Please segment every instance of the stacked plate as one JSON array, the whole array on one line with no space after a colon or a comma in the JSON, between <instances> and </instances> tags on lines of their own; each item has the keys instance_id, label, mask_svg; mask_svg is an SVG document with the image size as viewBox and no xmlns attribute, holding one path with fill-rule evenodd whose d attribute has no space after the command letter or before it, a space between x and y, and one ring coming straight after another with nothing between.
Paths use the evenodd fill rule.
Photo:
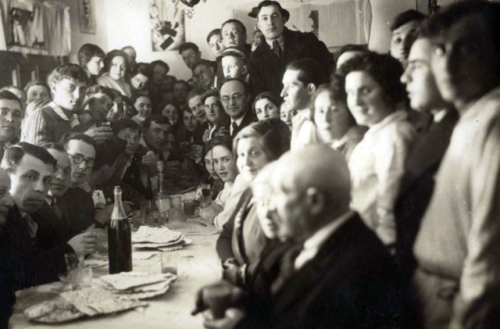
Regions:
<instances>
[{"instance_id":1,"label":"stacked plate","mask_svg":"<svg viewBox=\"0 0 500 329\"><path fill-rule=\"evenodd\" d=\"M157 227L141 226L137 232L133 233L132 237L132 241L135 248L140 249L157 249L168 248L176 246L182 246L191 243L192 241L185 239L182 233L168 229L167 227Z\"/></svg>"},{"instance_id":2,"label":"stacked plate","mask_svg":"<svg viewBox=\"0 0 500 329\"><path fill-rule=\"evenodd\" d=\"M153 274L142 272L121 272L123 273L103 276L96 280L96 285L112 293L122 299L146 299L161 295L167 292L172 282L176 280L176 276L170 273L164 274Z\"/></svg>"}]
</instances>

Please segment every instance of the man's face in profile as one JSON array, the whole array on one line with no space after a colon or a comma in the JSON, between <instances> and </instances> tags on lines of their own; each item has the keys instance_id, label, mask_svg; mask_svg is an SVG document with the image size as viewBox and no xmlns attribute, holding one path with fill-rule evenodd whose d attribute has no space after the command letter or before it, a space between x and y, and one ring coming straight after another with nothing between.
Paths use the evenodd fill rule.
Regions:
<instances>
[{"instance_id":1,"label":"man's face in profile","mask_svg":"<svg viewBox=\"0 0 500 329\"><path fill-rule=\"evenodd\" d=\"M476 100L492 89L498 79L497 75L500 71L500 52L493 36L480 15L469 15L446 30L439 36L432 39L432 50L431 65L438 88L444 100L454 104L459 109L468 102Z\"/></svg>"}]
</instances>

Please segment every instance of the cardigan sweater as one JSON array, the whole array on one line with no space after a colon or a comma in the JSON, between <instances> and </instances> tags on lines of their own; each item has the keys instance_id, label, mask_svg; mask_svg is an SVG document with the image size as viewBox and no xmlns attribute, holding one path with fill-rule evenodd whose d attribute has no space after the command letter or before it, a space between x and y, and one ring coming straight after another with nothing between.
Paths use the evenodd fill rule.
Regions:
<instances>
[{"instance_id":1,"label":"cardigan sweater","mask_svg":"<svg viewBox=\"0 0 500 329\"><path fill-rule=\"evenodd\" d=\"M50 105L39 109L26 118L22 131L21 141L40 146L51 142L58 143L60 137L71 130L70 121L65 120L58 115Z\"/></svg>"}]
</instances>

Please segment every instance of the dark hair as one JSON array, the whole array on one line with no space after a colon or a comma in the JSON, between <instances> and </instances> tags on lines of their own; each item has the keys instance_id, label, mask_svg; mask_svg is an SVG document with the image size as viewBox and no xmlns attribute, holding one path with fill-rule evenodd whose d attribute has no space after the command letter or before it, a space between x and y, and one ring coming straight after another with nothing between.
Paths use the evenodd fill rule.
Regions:
<instances>
[{"instance_id":1,"label":"dark hair","mask_svg":"<svg viewBox=\"0 0 500 329\"><path fill-rule=\"evenodd\" d=\"M363 52L367 50L367 47L363 45L353 44L348 44L343 46L342 46L338 52L337 53L337 58L338 58L343 54L347 52Z\"/></svg>"},{"instance_id":2,"label":"dark hair","mask_svg":"<svg viewBox=\"0 0 500 329\"><path fill-rule=\"evenodd\" d=\"M67 153L63 146L60 144L52 142L47 142L49 143L45 143L42 145L40 146L47 150L52 150L50 149L56 150L60 152L62 152Z\"/></svg>"},{"instance_id":3,"label":"dark hair","mask_svg":"<svg viewBox=\"0 0 500 329\"><path fill-rule=\"evenodd\" d=\"M418 22L420 22L424 20L427 16L415 10L411 9L410 9L396 16L393 22L390 27L390 30L393 31L406 24L413 21Z\"/></svg>"},{"instance_id":4,"label":"dark hair","mask_svg":"<svg viewBox=\"0 0 500 329\"><path fill-rule=\"evenodd\" d=\"M20 104L22 110L22 105L20 100L16 95L11 92L7 90L0 90L0 100L4 100L3 99L7 100L11 100L16 101Z\"/></svg>"},{"instance_id":5,"label":"dark hair","mask_svg":"<svg viewBox=\"0 0 500 329\"><path fill-rule=\"evenodd\" d=\"M87 75L81 66L70 63L66 63L68 64L63 64L54 69L49 76L48 80L49 84L56 83L64 79L68 79L80 82L87 82Z\"/></svg>"},{"instance_id":6,"label":"dark hair","mask_svg":"<svg viewBox=\"0 0 500 329\"><path fill-rule=\"evenodd\" d=\"M209 152L216 146L222 146L229 150L232 154L233 147L232 149L233 144L232 146L233 141L231 136L226 135L224 136L218 136L211 139L206 143L203 149L202 155L202 159L204 159L208 153Z\"/></svg>"},{"instance_id":7,"label":"dark hair","mask_svg":"<svg viewBox=\"0 0 500 329\"><path fill-rule=\"evenodd\" d=\"M179 54L183 55L182 54L185 50L192 49L196 52L199 52L199 49L197 45L191 42L187 42L182 44L179 46Z\"/></svg>"},{"instance_id":8,"label":"dark hair","mask_svg":"<svg viewBox=\"0 0 500 329\"><path fill-rule=\"evenodd\" d=\"M106 54L104 58L103 63L104 67L103 68L103 72L109 72L112 61L115 57L123 57L125 60L125 64L128 69L128 57L126 53L121 50L113 50Z\"/></svg>"},{"instance_id":9,"label":"dark hair","mask_svg":"<svg viewBox=\"0 0 500 329\"><path fill-rule=\"evenodd\" d=\"M215 97L220 98L220 94L218 90L216 89L208 89L202 96L202 103L205 103L206 99L210 97Z\"/></svg>"},{"instance_id":10,"label":"dark hair","mask_svg":"<svg viewBox=\"0 0 500 329\"><path fill-rule=\"evenodd\" d=\"M236 81L240 83L244 86L246 94L247 93L249 93L250 88L248 83L245 81L241 79L237 78L229 78L231 79L226 79L219 90L221 90L222 86L227 83L232 81Z\"/></svg>"},{"instance_id":11,"label":"dark hair","mask_svg":"<svg viewBox=\"0 0 500 329\"><path fill-rule=\"evenodd\" d=\"M89 87L88 87L86 91L86 96L89 97L90 97L96 94L101 93L106 95L110 97L113 102L113 100L115 95L111 90L110 88L104 86L98 85L94 85Z\"/></svg>"},{"instance_id":12,"label":"dark hair","mask_svg":"<svg viewBox=\"0 0 500 329\"><path fill-rule=\"evenodd\" d=\"M400 79L403 73L403 69L401 64L397 59L385 54L380 54L370 51L369 51L364 54L351 59L341 66L339 71L339 75L345 78L349 73L359 71L365 72L375 81L379 84L383 92L384 99L390 104L394 106L403 101L406 100L407 96L405 86L401 83Z\"/></svg>"},{"instance_id":13,"label":"dark hair","mask_svg":"<svg viewBox=\"0 0 500 329\"><path fill-rule=\"evenodd\" d=\"M192 69L193 73L194 72L196 68L203 65L204 66L208 69L211 70L209 69L213 70L213 68L209 63L201 61L202 62L197 63ZM215 75L215 72L214 73Z\"/></svg>"},{"instance_id":14,"label":"dark hair","mask_svg":"<svg viewBox=\"0 0 500 329\"><path fill-rule=\"evenodd\" d=\"M221 29L217 28L217 29L212 30L208 35L206 39L207 43L209 43L211 38L216 35L221 35Z\"/></svg>"},{"instance_id":15,"label":"dark hair","mask_svg":"<svg viewBox=\"0 0 500 329\"><path fill-rule=\"evenodd\" d=\"M134 50L135 53L135 48L134 47L129 45L130 46L126 46L121 49L122 51L126 51L124 50L128 49Z\"/></svg>"},{"instance_id":16,"label":"dark hair","mask_svg":"<svg viewBox=\"0 0 500 329\"><path fill-rule=\"evenodd\" d=\"M187 102L193 98L197 96L201 96L205 94L206 90L201 88L195 88L192 90L187 94L186 101Z\"/></svg>"},{"instance_id":17,"label":"dark hair","mask_svg":"<svg viewBox=\"0 0 500 329\"><path fill-rule=\"evenodd\" d=\"M24 90L26 94L27 94L30 88L34 86L41 86L45 87L48 91L50 94L50 89L48 85L42 81L38 80L33 80L29 82L28 82L25 87Z\"/></svg>"},{"instance_id":18,"label":"dark hair","mask_svg":"<svg viewBox=\"0 0 500 329\"><path fill-rule=\"evenodd\" d=\"M187 81L180 79L178 81L177 79L174 83L174 86L179 83L184 84L187 88L188 86L189 91L191 88L191 87Z\"/></svg>"},{"instance_id":19,"label":"dark hair","mask_svg":"<svg viewBox=\"0 0 500 329\"><path fill-rule=\"evenodd\" d=\"M299 71L298 80L302 82L306 86L311 83L317 86L328 82L328 76L329 72L322 67L316 61L312 59L307 58L298 60L292 62L287 65L286 70L292 70Z\"/></svg>"},{"instance_id":20,"label":"dark hair","mask_svg":"<svg viewBox=\"0 0 500 329\"><path fill-rule=\"evenodd\" d=\"M256 109L255 108L256 104L259 100L266 99L270 100L273 104L277 106L278 110L280 109L282 103L282 99L271 92L265 91L267 92L263 92L256 96L253 102L252 107L252 108L255 113Z\"/></svg>"},{"instance_id":21,"label":"dark hair","mask_svg":"<svg viewBox=\"0 0 500 329\"><path fill-rule=\"evenodd\" d=\"M152 122L156 123L157 124L162 124L160 125L168 124L170 127L170 123L167 118L163 116L161 114L159 115L152 115L145 119L144 123L143 121L143 126L144 130L149 130Z\"/></svg>"},{"instance_id":22,"label":"dark hair","mask_svg":"<svg viewBox=\"0 0 500 329\"><path fill-rule=\"evenodd\" d=\"M287 10L282 8L281 4L277 1L272 1L267 0L260 2L257 7L252 8L251 12L247 15L254 18L258 18L258 14L259 14L262 7L272 6L276 6L280 11L283 18L287 21L289 20L290 14Z\"/></svg>"},{"instance_id":23,"label":"dark hair","mask_svg":"<svg viewBox=\"0 0 500 329\"><path fill-rule=\"evenodd\" d=\"M244 138L257 137L262 139L262 147L266 154L268 160L271 161L277 160L279 157L290 149L290 144L291 132L287 125L281 120L277 118L272 118L256 122L242 129L235 137L233 143L234 157L237 158L237 149L239 141Z\"/></svg>"},{"instance_id":24,"label":"dark hair","mask_svg":"<svg viewBox=\"0 0 500 329\"><path fill-rule=\"evenodd\" d=\"M97 145L96 151L96 155L94 165L91 171L97 171L105 165L112 166L117 160L121 155L125 153L127 142L118 138L114 137L106 140L103 142Z\"/></svg>"},{"instance_id":25,"label":"dark hair","mask_svg":"<svg viewBox=\"0 0 500 329\"><path fill-rule=\"evenodd\" d=\"M221 33L223 29L223 27L227 24L228 24L232 23L237 25L240 29L244 36L245 34L246 36L247 32L245 25L240 21L236 19L230 19L226 21L221 25Z\"/></svg>"},{"instance_id":26,"label":"dark hair","mask_svg":"<svg viewBox=\"0 0 500 329\"><path fill-rule=\"evenodd\" d=\"M31 155L41 161L45 164L51 165L55 168L57 162L51 154L45 149L39 146L24 142L20 142L6 149L1 165L1 167L10 173L15 172L17 166L23 158L25 154Z\"/></svg>"},{"instance_id":27,"label":"dark hair","mask_svg":"<svg viewBox=\"0 0 500 329\"><path fill-rule=\"evenodd\" d=\"M432 38L441 34L463 19L464 17L478 15L484 23L484 25L490 32L493 38L493 43L497 49L500 49L500 4L483 1L462 1L454 4L439 12L428 19L423 26L422 36Z\"/></svg>"},{"instance_id":28,"label":"dark hair","mask_svg":"<svg viewBox=\"0 0 500 329\"><path fill-rule=\"evenodd\" d=\"M136 63L132 68L130 72L130 78L131 78L139 74L141 74L145 76L149 79L151 78L152 74L152 70L153 66L152 64L144 63Z\"/></svg>"},{"instance_id":29,"label":"dark hair","mask_svg":"<svg viewBox=\"0 0 500 329\"><path fill-rule=\"evenodd\" d=\"M83 67L85 67L92 58L95 57L104 58L105 54L103 50L98 46L94 44L90 44L88 43L81 46L78 52L78 60L79 64Z\"/></svg>"},{"instance_id":30,"label":"dark hair","mask_svg":"<svg viewBox=\"0 0 500 329\"><path fill-rule=\"evenodd\" d=\"M93 146L95 150L97 149L97 145L93 138L83 133L75 132L69 132L60 137L60 144L66 147L68 143L72 140L76 140L81 141L89 145Z\"/></svg>"},{"instance_id":31,"label":"dark hair","mask_svg":"<svg viewBox=\"0 0 500 329\"><path fill-rule=\"evenodd\" d=\"M167 70L167 74L170 70L170 66L165 62L161 60L156 60L152 62L151 61L150 68L151 66L151 71L153 71L154 67L158 65L161 66Z\"/></svg>"},{"instance_id":32,"label":"dark hair","mask_svg":"<svg viewBox=\"0 0 500 329\"><path fill-rule=\"evenodd\" d=\"M114 123L112 126L113 133L116 138L120 132L126 129L130 129L136 131L140 135L142 135L142 129L140 125L135 121L133 119L127 118L123 118Z\"/></svg>"},{"instance_id":33,"label":"dark hair","mask_svg":"<svg viewBox=\"0 0 500 329\"><path fill-rule=\"evenodd\" d=\"M159 115L162 115L163 110L169 105L172 105L177 113L179 117L179 119L182 115L182 111L180 107L176 104L173 102L166 102L160 107L160 111Z\"/></svg>"},{"instance_id":34,"label":"dark hair","mask_svg":"<svg viewBox=\"0 0 500 329\"><path fill-rule=\"evenodd\" d=\"M151 97L148 95L143 94L138 92L135 93L134 92L131 98L130 97L130 101L135 107L135 102L136 102L138 98L143 97L145 97L149 99L151 103Z\"/></svg>"}]
</instances>

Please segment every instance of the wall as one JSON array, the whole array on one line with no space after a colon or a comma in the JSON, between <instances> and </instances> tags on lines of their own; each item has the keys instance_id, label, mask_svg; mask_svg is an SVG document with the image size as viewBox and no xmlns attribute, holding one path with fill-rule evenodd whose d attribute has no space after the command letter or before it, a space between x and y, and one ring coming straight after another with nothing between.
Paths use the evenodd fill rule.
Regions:
<instances>
[{"instance_id":1,"label":"wall","mask_svg":"<svg viewBox=\"0 0 500 329\"><path fill-rule=\"evenodd\" d=\"M107 49L107 35L104 31L106 30L105 22L107 21L104 6L106 1L102 0L95 0L94 2L96 17L96 35L91 34L81 33L80 31L77 0L64 0L70 8L71 34L72 50L70 54L70 62L78 63L77 54L80 47L86 43L93 43L105 50Z\"/></svg>"},{"instance_id":2,"label":"wall","mask_svg":"<svg viewBox=\"0 0 500 329\"><path fill-rule=\"evenodd\" d=\"M138 51L138 61L150 62L159 59L168 62L171 68L171 73L180 78L189 78L191 74L184 64L178 52L152 52L148 11L149 1L143 0L94 0L95 9L97 20L97 33L93 35L80 33L76 0L65 0L71 7L72 41L72 52L69 59L76 63L78 50L83 43L94 43L100 46L103 50L108 51L130 45ZM242 15L241 11L251 7L258 0L208 0L196 6L193 19L186 18L186 39L195 43L199 46L204 58L213 60L213 56L206 42L206 35L213 29L219 27L226 20L233 17L239 9L237 17L245 17L244 21L250 34L249 42L255 21ZM397 14L409 9L417 9L427 14L427 0L370 0L372 8L372 17L371 35L369 45L370 49L381 52L388 52L391 34L389 28L392 21ZM446 5L457 0L440 0L440 5ZM280 0L281 3L298 0Z\"/></svg>"}]
</instances>

